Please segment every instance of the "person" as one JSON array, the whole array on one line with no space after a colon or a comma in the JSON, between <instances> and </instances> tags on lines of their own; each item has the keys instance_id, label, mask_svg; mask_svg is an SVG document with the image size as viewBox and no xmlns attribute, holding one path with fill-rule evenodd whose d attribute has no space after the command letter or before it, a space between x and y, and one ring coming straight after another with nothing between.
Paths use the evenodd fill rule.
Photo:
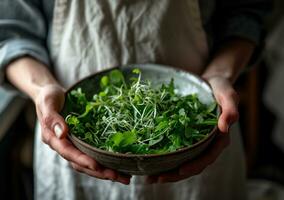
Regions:
<instances>
[{"instance_id":1,"label":"person","mask_svg":"<svg viewBox=\"0 0 284 200\"><path fill-rule=\"evenodd\" d=\"M51 0L47 1L25 0L2 0L0 4L0 64L4 78L29 96L34 101L40 126L37 127L35 143L35 198L43 200L48 199L121 199L191 199L195 200L212 199L245 199L245 167L242 146L238 126L235 122L238 120L238 96L232 85L242 71L248 64L262 37L262 23L270 1L263 0L236 0L232 1L186 0L177 1L165 0L158 1L142 0L122 1L100 0ZM201 76L211 85L216 99L222 110L218 123L220 133L211 147L201 156L180 166L177 170L152 176L126 176L114 170L105 168L73 146L66 137L68 127L59 113L64 101L64 92L71 84L88 75L104 69L131 63L155 63L164 64L190 71Z\"/></svg>"}]
</instances>

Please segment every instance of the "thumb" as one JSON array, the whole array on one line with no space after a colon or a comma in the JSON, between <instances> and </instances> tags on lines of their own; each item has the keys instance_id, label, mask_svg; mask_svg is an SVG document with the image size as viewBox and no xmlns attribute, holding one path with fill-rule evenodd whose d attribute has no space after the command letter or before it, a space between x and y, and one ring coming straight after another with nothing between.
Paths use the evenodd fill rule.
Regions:
<instances>
[{"instance_id":1,"label":"thumb","mask_svg":"<svg viewBox=\"0 0 284 200\"><path fill-rule=\"evenodd\" d=\"M68 128L67 124L66 124L64 119L58 112L53 110L49 110L48 112L42 113L41 122L40 122L43 129L49 131L44 131L43 139L47 142L49 137L50 137L50 133L54 133L55 136L60 139L63 138L65 138L67 136Z\"/></svg>"},{"instance_id":2,"label":"thumb","mask_svg":"<svg viewBox=\"0 0 284 200\"><path fill-rule=\"evenodd\" d=\"M52 131L53 131L57 138L62 139L60 138L65 138L67 136L68 128L65 122L65 121L62 116L61 116L57 113L55 113L53 114L54 118L54 123L53 121L54 125Z\"/></svg>"},{"instance_id":3,"label":"thumb","mask_svg":"<svg viewBox=\"0 0 284 200\"><path fill-rule=\"evenodd\" d=\"M238 110L238 106L239 98L237 93L234 89L230 82L225 78L216 76L209 79L208 80L212 88L215 97L218 104L220 105L221 109L221 114L218 121L218 126L219 130L223 133L228 133L231 125L238 120L239 116Z\"/></svg>"},{"instance_id":4,"label":"thumb","mask_svg":"<svg viewBox=\"0 0 284 200\"><path fill-rule=\"evenodd\" d=\"M235 95L227 95L221 99L223 100L219 102L222 110L222 112L219 118L218 123L218 127L220 131L224 133L228 133L231 125L238 120L239 116L236 100Z\"/></svg>"},{"instance_id":5,"label":"thumb","mask_svg":"<svg viewBox=\"0 0 284 200\"><path fill-rule=\"evenodd\" d=\"M44 131L43 130L44 137L49 138L51 134L49 133L53 133L55 134L57 138L61 138L66 137L68 130L68 128L63 118L59 113L63 106L65 97L63 88L57 85L48 85L41 89L36 98L35 99L36 108L41 125ZM44 139L47 140L48 142L48 139ZM49 134L46 133L48 132Z\"/></svg>"}]
</instances>

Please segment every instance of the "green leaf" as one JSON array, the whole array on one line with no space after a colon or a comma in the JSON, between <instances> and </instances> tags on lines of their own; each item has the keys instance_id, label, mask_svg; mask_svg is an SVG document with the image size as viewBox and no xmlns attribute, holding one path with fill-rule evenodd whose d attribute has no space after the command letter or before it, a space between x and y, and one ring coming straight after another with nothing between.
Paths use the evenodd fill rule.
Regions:
<instances>
[{"instance_id":1,"label":"green leaf","mask_svg":"<svg viewBox=\"0 0 284 200\"><path fill-rule=\"evenodd\" d=\"M113 146L120 146L120 145L124 138L123 134L119 132L118 132L114 134L110 137L110 138L109 142L112 143Z\"/></svg>"},{"instance_id":2,"label":"green leaf","mask_svg":"<svg viewBox=\"0 0 284 200\"><path fill-rule=\"evenodd\" d=\"M116 133L111 136L109 140L110 144L112 144L114 148L115 147L125 147L132 144L136 142L137 138L136 137L136 133L133 131L129 131L125 132L122 132L124 133L118 132Z\"/></svg>"},{"instance_id":3,"label":"green leaf","mask_svg":"<svg viewBox=\"0 0 284 200\"><path fill-rule=\"evenodd\" d=\"M136 68L131 71L135 74L141 74L141 73L140 69Z\"/></svg>"},{"instance_id":4,"label":"green leaf","mask_svg":"<svg viewBox=\"0 0 284 200\"><path fill-rule=\"evenodd\" d=\"M84 93L83 93L81 88L76 89L78 90L73 90L71 91L71 95L77 99L77 104L82 105L86 104L88 102L86 97Z\"/></svg>"},{"instance_id":5,"label":"green leaf","mask_svg":"<svg viewBox=\"0 0 284 200\"><path fill-rule=\"evenodd\" d=\"M186 114L184 108L181 108L179 111L179 115L182 116L186 116Z\"/></svg>"},{"instance_id":6,"label":"green leaf","mask_svg":"<svg viewBox=\"0 0 284 200\"><path fill-rule=\"evenodd\" d=\"M84 133L84 135L85 137L83 139L84 141L90 144L95 145L97 144L96 140L94 140L94 137L92 133L91 132L88 132Z\"/></svg>"},{"instance_id":7,"label":"green leaf","mask_svg":"<svg viewBox=\"0 0 284 200\"><path fill-rule=\"evenodd\" d=\"M168 121L162 121L156 126L155 131L156 132L160 132L167 128L168 126Z\"/></svg>"},{"instance_id":8,"label":"green leaf","mask_svg":"<svg viewBox=\"0 0 284 200\"><path fill-rule=\"evenodd\" d=\"M185 136L186 138L190 138L194 135L198 135L199 133L200 132L196 129L190 127L186 127L185 130Z\"/></svg>"},{"instance_id":9,"label":"green leaf","mask_svg":"<svg viewBox=\"0 0 284 200\"><path fill-rule=\"evenodd\" d=\"M66 122L70 125L72 125L77 126L80 122L77 117L76 117L72 115L68 115L66 118Z\"/></svg>"},{"instance_id":10,"label":"green leaf","mask_svg":"<svg viewBox=\"0 0 284 200\"><path fill-rule=\"evenodd\" d=\"M107 96L107 93L103 91L99 93L100 98L101 97L103 97Z\"/></svg>"},{"instance_id":11,"label":"green leaf","mask_svg":"<svg viewBox=\"0 0 284 200\"><path fill-rule=\"evenodd\" d=\"M103 89L109 85L109 80L108 76L103 76L100 81L100 87Z\"/></svg>"},{"instance_id":12,"label":"green leaf","mask_svg":"<svg viewBox=\"0 0 284 200\"><path fill-rule=\"evenodd\" d=\"M170 147L169 148L170 151L174 151L182 147L181 140L181 139L180 135L176 134L173 134L169 136L169 140L170 139L172 143Z\"/></svg>"},{"instance_id":13,"label":"green leaf","mask_svg":"<svg viewBox=\"0 0 284 200\"><path fill-rule=\"evenodd\" d=\"M117 70L112 70L109 74L110 83L114 85L119 86L123 84L124 82L125 84L124 77L121 71Z\"/></svg>"},{"instance_id":14,"label":"green leaf","mask_svg":"<svg viewBox=\"0 0 284 200\"><path fill-rule=\"evenodd\" d=\"M124 132L123 135L123 141L121 142L121 146L127 146L132 144L136 142L137 138L136 137L136 132L134 131L126 131L128 132Z\"/></svg>"},{"instance_id":15,"label":"green leaf","mask_svg":"<svg viewBox=\"0 0 284 200\"><path fill-rule=\"evenodd\" d=\"M82 118L89 114L89 112L93 109L94 105L95 104L93 104L89 102L88 102L86 106L85 107L85 112L79 116L78 117L78 118Z\"/></svg>"},{"instance_id":16,"label":"green leaf","mask_svg":"<svg viewBox=\"0 0 284 200\"><path fill-rule=\"evenodd\" d=\"M135 94L134 99L133 99L135 103L139 104L141 101L141 99L139 95Z\"/></svg>"},{"instance_id":17,"label":"green leaf","mask_svg":"<svg viewBox=\"0 0 284 200\"><path fill-rule=\"evenodd\" d=\"M210 125L214 126L218 124L218 120L216 119L206 119L208 120L204 120L200 122L197 123L200 125Z\"/></svg>"}]
</instances>

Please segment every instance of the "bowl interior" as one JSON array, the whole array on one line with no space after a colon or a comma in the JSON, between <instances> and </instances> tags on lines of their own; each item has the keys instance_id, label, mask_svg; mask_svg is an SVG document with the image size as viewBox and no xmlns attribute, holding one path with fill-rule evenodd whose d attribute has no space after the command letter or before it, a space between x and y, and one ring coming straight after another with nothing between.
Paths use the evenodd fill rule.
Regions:
<instances>
[{"instance_id":1,"label":"bowl interior","mask_svg":"<svg viewBox=\"0 0 284 200\"><path fill-rule=\"evenodd\" d=\"M126 78L126 80L133 76L132 70L138 67L141 71L143 80L150 80L153 87L159 87L161 84L170 82L173 77L174 80L175 87L178 94L186 95L196 93L201 102L208 105L216 101L215 100L212 91L208 84L197 76L187 72L169 67L160 65L152 64L133 64L119 67ZM114 68L108 70L100 72L85 78L80 81L67 90L66 94L74 89L81 88L86 95L88 99L91 99L93 95L99 92L100 88L100 79ZM108 152L96 148L86 144L87 146L95 151L109 155L124 156L130 157L136 155L130 154L125 154ZM65 104L61 113L64 118L72 111L73 107L66 97ZM182 151L189 148L193 148L204 141L209 137L216 131L216 126L204 139L198 142L190 147L186 147L180 150ZM157 156L157 154L148 154L142 156ZM172 154L170 153L164 153L167 154Z\"/></svg>"}]
</instances>

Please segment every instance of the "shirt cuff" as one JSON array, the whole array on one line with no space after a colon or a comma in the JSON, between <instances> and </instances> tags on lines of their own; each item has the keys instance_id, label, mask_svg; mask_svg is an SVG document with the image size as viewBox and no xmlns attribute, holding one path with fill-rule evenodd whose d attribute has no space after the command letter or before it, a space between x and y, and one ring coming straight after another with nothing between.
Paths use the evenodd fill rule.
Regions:
<instances>
[{"instance_id":1,"label":"shirt cuff","mask_svg":"<svg viewBox=\"0 0 284 200\"><path fill-rule=\"evenodd\" d=\"M3 41L0 45L0 85L5 82L5 70L6 66L14 60L21 57L26 56L30 56L34 58L47 66L50 66L50 63L49 56L45 47L39 43L33 41L33 40L16 38L18 39L14 39Z\"/></svg>"},{"instance_id":2,"label":"shirt cuff","mask_svg":"<svg viewBox=\"0 0 284 200\"><path fill-rule=\"evenodd\" d=\"M265 33L263 28L259 22L254 18L245 16L244 14L243 16L236 16L229 19L222 28L222 30L218 32L218 44L222 44L222 43L234 38L240 38L245 39L254 43L255 45L255 49L252 56L251 57L248 64L248 68L255 65L259 62L262 55L264 44L264 37Z\"/></svg>"},{"instance_id":3,"label":"shirt cuff","mask_svg":"<svg viewBox=\"0 0 284 200\"><path fill-rule=\"evenodd\" d=\"M232 38L237 37L249 40L257 45L259 45L259 44L261 40L262 28L258 21L254 18L243 15L244 16L236 16L231 18L222 26L222 30L219 31L219 40L224 41L228 40Z\"/></svg>"}]
</instances>

